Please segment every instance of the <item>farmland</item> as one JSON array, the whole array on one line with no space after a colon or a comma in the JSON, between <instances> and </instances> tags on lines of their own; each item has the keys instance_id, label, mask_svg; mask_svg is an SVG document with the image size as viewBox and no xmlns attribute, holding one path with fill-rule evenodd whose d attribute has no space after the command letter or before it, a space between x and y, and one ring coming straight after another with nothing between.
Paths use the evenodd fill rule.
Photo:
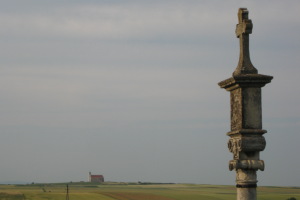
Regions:
<instances>
[{"instance_id":1,"label":"farmland","mask_svg":"<svg viewBox=\"0 0 300 200\"><path fill-rule=\"evenodd\" d=\"M68 183L69 187L69 199L72 200L202 200L231 200L236 198L236 190L234 186L205 185L189 184L149 184L127 183L107 183L103 184L81 183ZM16 185L0 185L0 200L46 200L66 200L66 183L61 183L59 184L38 184ZM263 200L285 200L292 197L300 200L300 187L258 187L258 199Z\"/></svg>"}]
</instances>

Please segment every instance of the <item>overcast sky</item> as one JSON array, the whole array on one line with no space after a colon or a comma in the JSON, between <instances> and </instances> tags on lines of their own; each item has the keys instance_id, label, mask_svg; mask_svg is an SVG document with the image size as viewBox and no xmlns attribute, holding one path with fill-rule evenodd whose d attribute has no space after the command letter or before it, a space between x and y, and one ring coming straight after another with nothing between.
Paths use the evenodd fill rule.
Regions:
<instances>
[{"instance_id":1,"label":"overcast sky","mask_svg":"<svg viewBox=\"0 0 300 200\"><path fill-rule=\"evenodd\" d=\"M260 153L266 165L265 172L258 172L258 185L300 186L299 132L300 124L299 88L300 60L300 2L296 0L255 0L251 1L233 0L222 1L210 0L153 0L149 1L119 0L35 0L1 0L0 19L0 182L18 181L29 182L49 182L86 181L89 171L95 174L103 174L106 181L139 181L235 185L235 173L228 170L228 161L233 158L227 147L230 117L229 93L218 87L218 82L230 77L238 62L239 42L235 35L238 8L247 7L254 26L250 39L251 60L260 73L274 76L274 80L263 88L263 128L269 132L265 135L267 143L266 150Z\"/></svg>"}]
</instances>

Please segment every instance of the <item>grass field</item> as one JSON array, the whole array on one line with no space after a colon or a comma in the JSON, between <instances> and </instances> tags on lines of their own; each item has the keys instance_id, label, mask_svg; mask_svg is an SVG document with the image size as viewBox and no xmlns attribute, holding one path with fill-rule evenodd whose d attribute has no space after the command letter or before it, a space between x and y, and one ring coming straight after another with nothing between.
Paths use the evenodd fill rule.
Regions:
<instances>
[{"instance_id":1,"label":"grass field","mask_svg":"<svg viewBox=\"0 0 300 200\"><path fill-rule=\"evenodd\" d=\"M81 183L68 183L69 187L69 199L72 200L230 200L236 199L236 190L234 186L203 185L189 184L147 184L109 183L103 184ZM66 200L66 184L30 184L28 185L0 185L0 200ZM258 200L285 200L294 196L297 200L300 200L300 187L258 187Z\"/></svg>"}]
</instances>

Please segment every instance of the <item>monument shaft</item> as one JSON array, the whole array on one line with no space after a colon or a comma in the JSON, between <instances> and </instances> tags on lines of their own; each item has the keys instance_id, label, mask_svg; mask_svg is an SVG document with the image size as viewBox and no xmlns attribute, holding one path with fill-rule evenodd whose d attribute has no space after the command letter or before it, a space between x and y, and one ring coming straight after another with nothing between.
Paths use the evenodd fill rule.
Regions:
<instances>
[{"instance_id":1,"label":"monument shaft","mask_svg":"<svg viewBox=\"0 0 300 200\"><path fill-rule=\"evenodd\" d=\"M219 86L230 92L231 116L231 130L227 134L230 138L228 142L229 151L233 153L233 159L229 163L229 169L236 171L237 200L256 200L257 177L256 172L258 170L264 171L264 161L260 159L259 152L264 150L266 144L265 137L262 135L268 131L262 129L261 89L265 84L270 83L273 77L259 74L257 70L251 63L249 49L249 34L252 33L252 21L248 19L248 10L244 8L239 8L238 15L239 23L236 27L236 35L240 40L240 55L238 65L233 73L232 77L220 82Z\"/></svg>"}]
</instances>

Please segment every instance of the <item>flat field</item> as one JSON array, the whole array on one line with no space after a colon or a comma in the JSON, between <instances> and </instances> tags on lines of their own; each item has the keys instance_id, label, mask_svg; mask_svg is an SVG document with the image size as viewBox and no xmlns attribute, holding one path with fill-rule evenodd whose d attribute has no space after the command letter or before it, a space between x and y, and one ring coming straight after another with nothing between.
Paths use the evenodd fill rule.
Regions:
<instances>
[{"instance_id":1,"label":"flat field","mask_svg":"<svg viewBox=\"0 0 300 200\"><path fill-rule=\"evenodd\" d=\"M148 184L126 183L107 183L103 184L81 183L68 183L69 187L69 200L230 200L236 199L236 190L234 186L205 185L189 184ZM65 200L67 196L66 184L59 183L61 184L39 184L17 185L0 185L0 200ZM300 200L300 187L258 187L258 200L285 200L292 197Z\"/></svg>"}]
</instances>

